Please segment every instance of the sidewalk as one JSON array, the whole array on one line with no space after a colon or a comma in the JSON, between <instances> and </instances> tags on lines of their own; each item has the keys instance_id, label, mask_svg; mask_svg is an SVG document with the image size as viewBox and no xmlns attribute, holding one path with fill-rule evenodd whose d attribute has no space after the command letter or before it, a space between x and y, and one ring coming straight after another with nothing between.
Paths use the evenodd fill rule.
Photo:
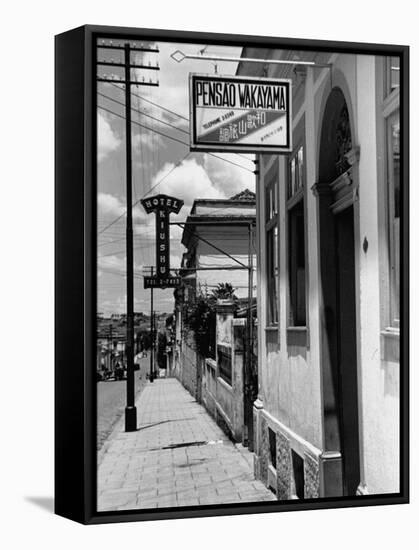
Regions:
<instances>
[{"instance_id":1,"label":"sidewalk","mask_svg":"<svg viewBox=\"0 0 419 550\"><path fill-rule=\"evenodd\" d=\"M234 445L217 425L202 406L198 404L176 379L158 379L146 386L137 401L138 431L127 433L123 431L123 422L119 422L98 457L98 511L105 511L213 504L236 503L276 500L275 496L259 481L255 481L253 475L252 455L240 445Z\"/></svg>"}]
</instances>

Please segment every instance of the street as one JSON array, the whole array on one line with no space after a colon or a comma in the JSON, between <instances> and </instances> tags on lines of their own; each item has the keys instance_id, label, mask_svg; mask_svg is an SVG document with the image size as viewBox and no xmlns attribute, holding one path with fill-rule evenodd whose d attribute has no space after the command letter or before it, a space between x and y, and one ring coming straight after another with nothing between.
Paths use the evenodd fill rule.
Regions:
<instances>
[{"instance_id":1,"label":"street","mask_svg":"<svg viewBox=\"0 0 419 550\"><path fill-rule=\"evenodd\" d=\"M269 501L277 499L260 481L255 481L253 473L253 455L244 447L232 443L203 407L190 395L176 379L155 379L153 384L147 382L137 400L138 428L135 432L124 432L122 421L118 423L109 438L99 458L98 469L98 511L234 503Z\"/></svg>"},{"instance_id":2,"label":"street","mask_svg":"<svg viewBox=\"0 0 419 550\"><path fill-rule=\"evenodd\" d=\"M126 380L117 381L113 380L97 382L97 450L99 451L102 447L104 442L123 413L126 402ZM147 357L140 360L140 370L135 372L135 388L136 394L141 391L144 386L146 379L146 375L149 371L150 359Z\"/></svg>"}]
</instances>

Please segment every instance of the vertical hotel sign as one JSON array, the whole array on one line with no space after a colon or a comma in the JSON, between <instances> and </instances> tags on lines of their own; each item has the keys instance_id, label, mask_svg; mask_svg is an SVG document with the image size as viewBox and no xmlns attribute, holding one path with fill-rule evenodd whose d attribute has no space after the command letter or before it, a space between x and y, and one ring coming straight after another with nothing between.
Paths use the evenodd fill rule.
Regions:
<instances>
[{"instance_id":1,"label":"vertical hotel sign","mask_svg":"<svg viewBox=\"0 0 419 550\"><path fill-rule=\"evenodd\" d=\"M291 79L250 78L234 76L228 77L222 76L190 74L190 150L195 151L220 151L264 153L287 153L292 150L291 135Z\"/></svg>"},{"instance_id":2,"label":"vertical hotel sign","mask_svg":"<svg viewBox=\"0 0 419 550\"><path fill-rule=\"evenodd\" d=\"M163 194L160 194L153 197L142 199L141 202L147 214L154 212L156 217L156 275L144 277L144 288L172 288L180 285L180 277L172 276L170 270L170 245L169 218L171 213L178 213L183 205L183 201Z\"/></svg>"}]
</instances>

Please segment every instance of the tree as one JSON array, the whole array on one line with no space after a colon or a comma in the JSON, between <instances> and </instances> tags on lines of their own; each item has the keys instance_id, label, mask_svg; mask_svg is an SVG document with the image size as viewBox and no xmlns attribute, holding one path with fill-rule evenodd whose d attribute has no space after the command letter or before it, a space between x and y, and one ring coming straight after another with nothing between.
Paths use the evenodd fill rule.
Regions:
<instances>
[{"instance_id":1,"label":"tree","mask_svg":"<svg viewBox=\"0 0 419 550\"><path fill-rule=\"evenodd\" d=\"M165 333L161 332L158 332L157 356L157 360L159 368L165 369L166 367L166 348L167 342Z\"/></svg>"},{"instance_id":2,"label":"tree","mask_svg":"<svg viewBox=\"0 0 419 550\"><path fill-rule=\"evenodd\" d=\"M234 292L234 287L229 283L219 283L215 289L209 294L205 291L200 291L195 300L192 304L188 304L185 317L185 322L189 328L193 331L197 349L201 356L215 358L216 332L216 304L218 299L236 299Z\"/></svg>"},{"instance_id":3,"label":"tree","mask_svg":"<svg viewBox=\"0 0 419 550\"><path fill-rule=\"evenodd\" d=\"M212 294L215 299L232 299L236 300L237 299L234 293L235 290L231 283L218 283L217 287L212 291Z\"/></svg>"},{"instance_id":4,"label":"tree","mask_svg":"<svg viewBox=\"0 0 419 550\"><path fill-rule=\"evenodd\" d=\"M146 350L150 349L151 345L151 332L148 330L142 330L138 332L136 336L137 340L137 345L139 350Z\"/></svg>"}]
</instances>

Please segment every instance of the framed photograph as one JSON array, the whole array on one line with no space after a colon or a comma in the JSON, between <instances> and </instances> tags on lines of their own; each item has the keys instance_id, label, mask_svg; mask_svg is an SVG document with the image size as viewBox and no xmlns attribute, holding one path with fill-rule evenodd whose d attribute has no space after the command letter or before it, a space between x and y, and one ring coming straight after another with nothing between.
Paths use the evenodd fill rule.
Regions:
<instances>
[{"instance_id":1,"label":"framed photograph","mask_svg":"<svg viewBox=\"0 0 419 550\"><path fill-rule=\"evenodd\" d=\"M408 363L409 48L402 46L93 26L84 26L56 36L56 513L85 524L404 503L408 503Z\"/></svg>"}]
</instances>

